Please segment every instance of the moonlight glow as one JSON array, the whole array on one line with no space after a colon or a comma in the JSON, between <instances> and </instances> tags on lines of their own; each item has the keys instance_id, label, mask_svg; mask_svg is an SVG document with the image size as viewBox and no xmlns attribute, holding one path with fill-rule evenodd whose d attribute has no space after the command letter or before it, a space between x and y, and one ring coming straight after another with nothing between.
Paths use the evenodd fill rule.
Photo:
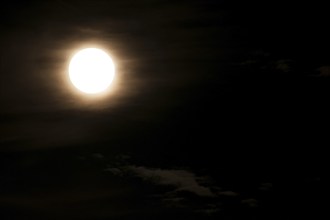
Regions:
<instances>
[{"instance_id":1,"label":"moonlight glow","mask_svg":"<svg viewBox=\"0 0 330 220\"><path fill-rule=\"evenodd\" d=\"M72 83L76 88L85 93L92 94L99 93L105 91L109 87L113 80L115 73L115 68L112 60L108 54L103 51L99 49L93 48L88 48L80 51L74 55L70 62L69 69L69 77Z\"/></svg>"}]
</instances>

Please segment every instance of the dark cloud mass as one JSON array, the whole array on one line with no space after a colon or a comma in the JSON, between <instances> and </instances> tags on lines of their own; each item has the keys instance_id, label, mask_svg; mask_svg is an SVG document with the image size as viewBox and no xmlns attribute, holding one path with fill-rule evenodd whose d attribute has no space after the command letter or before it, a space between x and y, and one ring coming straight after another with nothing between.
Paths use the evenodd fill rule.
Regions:
<instances>
[{"instance_id":1,"label":"dark cloud mass","mask_svg":"<svg viewBox=\"0 0 330 220\"><path fill-rule=\"evenodd\" d=\"M91 219L96 220L109 219L293 219L304 217L319 219L321 211L320 187L325 165L324 155L328 141L329 108L327 102L330 93L328 13L326 7L320 3L293 3L278 1L257 2L253 1L199 0L144 0L136 1L76 0L33 1L12 0L1 2L0 8L0 219ZM86 47L99 47L111 54L116 66L116 77L110 92L106 95L97 97L85 96L74 89L68 79L67 70L70 59L76 51Z\"/></svg>"}]
</instances>

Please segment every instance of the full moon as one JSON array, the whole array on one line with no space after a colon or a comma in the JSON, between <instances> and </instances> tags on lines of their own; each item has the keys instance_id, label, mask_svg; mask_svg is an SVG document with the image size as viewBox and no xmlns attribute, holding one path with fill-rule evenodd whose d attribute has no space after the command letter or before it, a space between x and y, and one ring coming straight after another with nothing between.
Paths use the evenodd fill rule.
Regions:
<instances>
[{"instance_id":1,"label":"full moon","mask_svg":"<svg viewBox=\"0 0 330 220\"><path fill-rule=\"evenodd\" d=\"M111 58L107 53L100 49L94 48L88 48L80 51L75 54L71 60L69 66L69 76L70 80L75 87L79 90L85 93L90 94L96 94L104 91L108 89L113 80L115 73L115 67L113 62Z\"/></svg>"}]
</instances>

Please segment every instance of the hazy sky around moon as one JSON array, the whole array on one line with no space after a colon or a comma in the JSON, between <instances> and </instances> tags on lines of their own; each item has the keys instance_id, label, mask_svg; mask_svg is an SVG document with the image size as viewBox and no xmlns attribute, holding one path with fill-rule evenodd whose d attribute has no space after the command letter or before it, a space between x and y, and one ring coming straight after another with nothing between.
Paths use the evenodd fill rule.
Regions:
<instances>
[{"instance_id":1,"label":"hazy sky around moon","mask_svg":"<svg viewBox=\"0 0 330 220\"><path fill-rule=\"evenodd\" d=\"M168 114L183 102L204 94L212 99L208 90L219 89L222 94L230 84L232 69L244 67L239 64L256 59L259 65L269 65L269 68L275 68L277 60L298 58L291 54L292 49L288 47L284 57L277 54L290 42L276 38L277 42L265 44L272 33L277 34L278 26L273 29L256 22L260 15L267 16L265 12L244 18L242 10L236 13L242 13L245 21L240 21L235 15L234 9L230 6L220 3L221 7L213 7L213 3L203 3L196 1L189 4L182 2L164 2L149 4L136 3L134 8L123 3L113 3L112 7L101 7L108 4L101 1L89 8L89 1L82 1L77 7L73 2L55 1L27 4L24 9L17 8L18 13L23 13L26 19L20 19L4 13L9 19L3 20L10 30L2 32L0 43L6 54L2 59L1 69L3 73L1 77L4 83L1 87L2 114L50 114L55 111L65 110L65 111L126 108L134 110L140 116L128 116L139 118L143 117L150 118L159 114ZM91 99L80 96L68 86L67 75L67 68L70 56L78 49L91 46L100 47L110 52L116 61L116 67L119 74L113 94L99 99ZM270 24L276 21L269 13L268 17ZM308 65L311 70L323 62ZM308 53L307 57L319 57L314 53ZM266 31L270 36L258 36ZM143 13L150 8L152 8L152 13ZM166 19L157 15L167 15ZM273 43L279 46L274 50ZM123 8L120 12L115 8ZM205 84L208 89L203 91ZM11 94L10 98L5 94ZM150 105L144 103L156 103ZM114 111L110 114L118 114ZM247 28L251 33L245 31ZM58 12L62 12L60 17ZM266 47L262 49L264 43Z\"/></svg>"}]
</instances>

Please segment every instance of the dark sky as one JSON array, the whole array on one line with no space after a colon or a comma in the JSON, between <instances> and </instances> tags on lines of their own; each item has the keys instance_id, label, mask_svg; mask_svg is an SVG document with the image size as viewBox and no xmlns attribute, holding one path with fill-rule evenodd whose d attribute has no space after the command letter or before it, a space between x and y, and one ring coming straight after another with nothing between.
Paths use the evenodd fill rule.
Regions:
<instances>
[{"instance_id":1,"label":"dark sky","mask_svg":"<svg viewBox=\"0 0 330 220\"><path fill-rule=\"evenodd\" d=\"M212 0L134 0L109 1L75 0L31 1L13 0L0 3L0 220L25 219L84 219L89 220L120 219L294 219L305 217L316 219L321 218L321 180L325 169L325 151L329 143L330 50L328 29L329 11L324 5L313 3L290 3L286 1L268 1L264 2ZM108 95L96 98L84 95L72 88L67 78L67 69L70 58L75 51L90 46L102 48L111 54L116 64L116 77L113 88Z\"/></svg>"}]
</instances>

